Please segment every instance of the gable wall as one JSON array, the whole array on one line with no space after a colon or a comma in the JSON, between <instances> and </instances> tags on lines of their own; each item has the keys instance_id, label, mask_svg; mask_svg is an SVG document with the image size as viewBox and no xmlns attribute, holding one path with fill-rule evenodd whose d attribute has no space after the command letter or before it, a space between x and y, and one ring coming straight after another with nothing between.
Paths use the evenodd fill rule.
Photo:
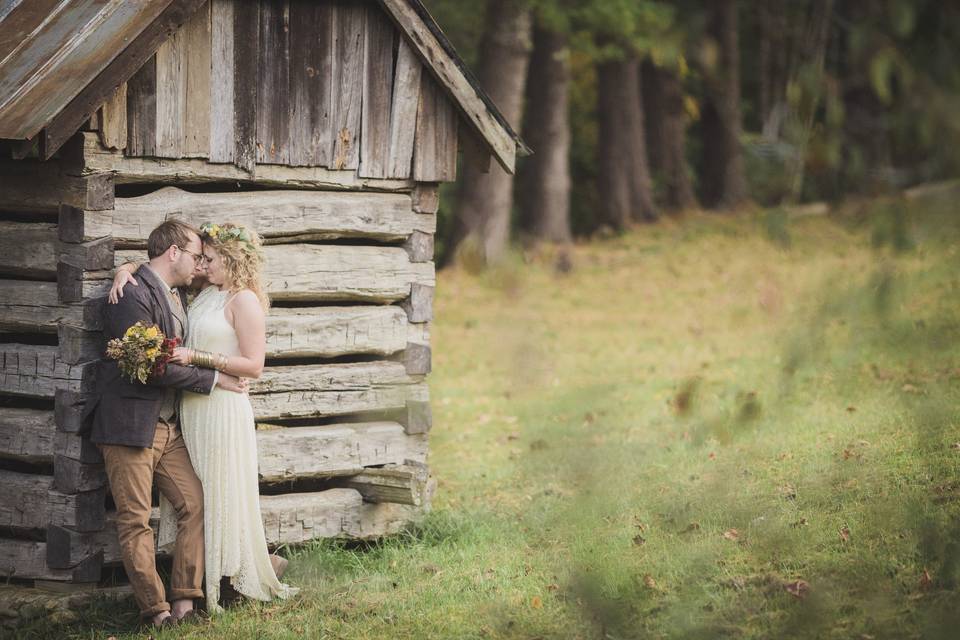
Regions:
<instances>
[{"instance_id":1,"label":"gable wall","mask_svg":"<svg viewBox=\"0 0 960 640\"><path fill-rule=\"evenodd\" d=\"M181 29L175 33L99 113L96 125L105 146L123 149L128 157L203 158L212 163L229 163L253 173L258 164L354 171L363 178L399 178L427 182L455 180L458 113L374 0L211 0Z\"/></svg>"}]
</instances>

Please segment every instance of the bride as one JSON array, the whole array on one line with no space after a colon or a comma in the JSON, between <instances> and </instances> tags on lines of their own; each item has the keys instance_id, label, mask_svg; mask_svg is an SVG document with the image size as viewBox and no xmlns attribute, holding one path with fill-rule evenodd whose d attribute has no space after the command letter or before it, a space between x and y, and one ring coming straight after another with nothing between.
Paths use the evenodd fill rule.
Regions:
<instances>
[{"instance_id":1,"label":"bride","mask_svg":"<svg viewBox=\"0 0 960 640\"><path fill-rule=\"evenodd\" d=\"M259 600L288 597L297 591L279 581L287 560L268 554L259 501L256 438L253 413L248 395L215 390L208 396L183 391L180 406L180 418L183 437L204 492L204 526L207 611L219 611L220 577L228 577L233 588L241 594ZM176 350L172 362L215 369L242 378L258 378L262 373L265 356L265 313L270 305L261 281L262 255L259 236L242 226L229 223L221 225L206 224L201 227L208 284L188 306L186 344ZM161 547L174 522L169 506L161 504ZM136 265L123 265L115 277L114 292L132 279Z\"/></svg>"}]
</instances>

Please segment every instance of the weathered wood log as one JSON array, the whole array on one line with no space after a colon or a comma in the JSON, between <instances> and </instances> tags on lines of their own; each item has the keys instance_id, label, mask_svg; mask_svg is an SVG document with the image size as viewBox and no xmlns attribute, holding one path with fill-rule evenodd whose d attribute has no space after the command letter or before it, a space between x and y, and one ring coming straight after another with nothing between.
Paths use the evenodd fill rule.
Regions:
<instances>
[{"instance_id":1,"label":"weathered wood log","mask_svg":"<svg viewBox=\"0 0 960 640\"><path fill-rule=\"evenodd\" d=\"M61 203L87 210L112 209L114 198L114 183L112 174L103 172L80 176L63 174L55 163L20 162L0 163L0 209L28 212L37 211L56 211ZM96 133L86 134L96 137Z\"/></svg>"},{"instance_id":2,"label":"weathered wood log","mask_svg":"<svg viewBox=\"0 0 960 640\"><path fill-rule=\"evenodd\" d=\"M47 528L47 564L52 568L70 568L83 562L90 557L101 553L103 566L113 566L122 564L122 558L116 526L116 511L110 511L105 514L104 526L101 530L92 532L80 532L64 527L53 525ZM156 548L156 541L159 524L159 508L154 508L151 513L150 524L154 533L154 544L158 558L169 555L164 551Z\"/></svg>"},{"instance_id":3,"label":"weathered wood log","mask_svg":"<svg viewBox=\"0 0 960 640\"><path fill-rule=\"evenodd\" d=\"M89 441L74 433L68 433L57 430L54 411L36 409L0 408L0 457L35 464L50 464L54 462L54 456L62 456L89 464L101 463L102 459L98 449Z\"/></svg>"},{"instance_id":4,"label":"weathered wood log","mask_svg":"<svg viewBox=\"0 0 960 640\"><path fill-rule=\"evenodd\" d=\"M63 456L87 464L102 464L103 460L99 450L96 445L87 438L82 437L78 434L57 430L54 437L54 453L59 456ZM56 414L53 412L54 420Z\"/></svg>"},{"instance_id":5,"label":"weathered wood log","mask_svg":"<svg viewBox=\"0 0 960 640\"><path fill-rule=\"evenodd\" d=\"M268 367L261 378L252 385L250 399L257 419L334 416L361 412L406 409L409 399L423 399L428 393L422 378L408 375L402 363L384 361L382 362L277 367Z\"/></svg>"},{"instance_id":6,"label":"weathered wood log","mask_svg":"<svg viewBox=\"0 0 960 640\"><path fill-rule=\"evenodd\" d=\"M410 398L406 404L405 429L407 434L416 434L425 433L429 431L432 425L432 410L428 399L416 399Z\"/></svg>"},{"instance_id":7,"label":"weathered wood log","mask_svg":"<svg viewBox=\"0 0 960 640\"><path fill-rule=\"evenodd\" d=\"M54 398L55 404L54 412L56 425L59 431L75 435L81 429L81 420L85 403L91 394L65 389L57 389Z\"/></svg>"},{"instance_id":8,"label":"weathered wood log","mask_svg":"<svg viewBox=\"0 0 960 640\"><path fill-rule=\"evenodd\" d=\"M60 325L58 332L58 358L63 362L70 364L77 364L101 358L104 354L106 345L102 333L98 331L87 331L70 325Z\"/></svg>"},{"instance_id":9,"label":"weathered wood log","mask_svg":"<svg viewBox=\"0 0 960 640\"><path fill-rule=\"evenodd\" d=\"M436 214L439 209L439 189L437 183L418 182L412 193L413 209L415 212L423 214Z\"/></svg>"},{"instance_id":10,"label":"weathered wood log","mask_svg":"<svg viewBox=\"0 0 960 640\"><path fill-rule=\"evenodd\" d=\"M410 295L399 304L407 313L409 322L414 323L429 322L432 318L432 310L434 293L434 289L433 285L421 282L414 282L411 286L410 291Z\"/></svg>"},{"instance_id":11,"label":"weathered wood log","mask_svg":"<svg viewBox=\"0 0 960 640\"><path fill-rule=\"evenodd\" d=\"M82 392L93 391L95 369L91 364L71 365L60 360L57 355L58 347L42 345L29 345L6 343L0 345L0 392L15 395L42 398L53 398L57 388Z\"/></svg>"},{"instance_id":12,"label":"weathered wood log","mask_svg":"<svg viewBox=\"0 0 960 640\"><path fill-rule=\"evenodd\" d=\"M395 305L373 306L304 308L272 308L267 317L267 356L272 358L281 357L333 357L350 354L371 354L388 355L401 351L406 347L409 331L406 314Z\"/></svg>"},{"instance_id":13,"label":"weathered wood log","mask_svg":"<svg viewBox=\"0 0 960 640\"><path fill-rule=\"evenodd\" d=\"M0 458L10 459L37 464L52 462L54 453L55 425L53 412L34 409L0 408Z\"/></svg>"},{"instance_id":14,"label":"weathered wood log","mask_svg":"<svg viewBox=\"0 0 960 640\"><path fill-rule=\"evenodd\" d=\"M57 266L57 284L59 300L63 303L71 303L104 298L109 291L113 274L112 270L88 271L66 262L60 262ZM116 252L115 261L120 264L124 261L120 256L129 252ZM140 255L136 255L132 257L140 260Z\"/></svg>"},{"instance_id":15,"label":"weathered wood log","mask_svg":"<svg viewBox=\"0 0 960 640\"><path fill-rule=\"evenodd\" d=\"M81 583L98 582L101 576L102 554L92 554L77 564L62 569L52 568L47 564L48 543L13 539L0 539L0 575L7 578L65 581Z\"/></svg>"},{"instance_id":16,"label":"weathered wood log","mask_svg":"<svg viewBox=\"0 0 960 640\"><path fill-rule=\"evenodd\" d=\"M71 159L80 162L89 171L114 172L116 184L141 183L171 183L189 184L234 181L270 186L293 188L335 189L410 192L415 184L412 180L399 179L361 178L352 170L333 170L320 167L287 167L279 165L257 165L255 174L232 164L213 164L201 159L172 160L137 157L128 157L121 153L107 150L101 146L95 133L83 133L79 144L72 151ZM59 202L52 203L47 208L57 209Z\"/></svg>"},{"instance_id":17,"label":"weathered wood log","mask_svg":"<svg viewBox=\"0 0 960 640\"><path fill-rule=\"evenodd\" d=\"M411 375L423 375L431 372L431 350L430 345L408 342L402 355L402 359L406 372Z\"/></svg>"},{"instance_id":18,"label":"weathered wood log","mask_svg":"<svg viewBox=\"0 0 960 640\"><path fill-rule=\"evenodd\" d=\"M425 465L411 463L402 465L393 464L380 468L367 469L357 475L336 479L335 485L357 490L367 502L407 504L420 507L424 502L429 473Z\"/></svg>"},{"instance_id":19,"label":"weathered wood log","mask_svg":"<svg viewBox=\"0 0 960 640\"><path fill-rule=\"evenodd\" d=\"M59 227L60 238L71 243L110 235L121 246L144 246L150 231L168 218L179 218L198 225L204 222L227 220L245 225L257 231L270 243L301 239L318 240L363 237L385 241L401 240L416 231L431 235L436 229L435 216L414 213L409 195L400 193L354 193L294 190L229 193L190 193L174 187L167 187L143 196L117 199L113 211L90 212L61 208Z\"/></svg>"},{"instance_id":20,"label":"weathered wood log","mask_svg":"<svg viewBox=\"0 0 960 640\"><path fill-rule=\"evenodd\" d=\"M26 332L57 333L59 325L66 324L97 329L101 327L101 305L99 301L90 300L74 304L60 303L57 283L48 282L11 280L0 280L0 330L12 332Z\"/></svg>"},{"instance_id":21,"label":"weathered wood log","mask_svg":"<svg viewBox=\"0 0 960 640\"><path fill-rule=\"evenodd\" d=\"M16 276L56 278L57 251L57 232L56 225L45 223L27 223L0 221L0 272Z\"/></svg>"},{"instance_id":22,"label":"weathered wood log","mask_svg":"<svg viewBox=\"0 0 960 640\"><path fill-rule=\"evenodd\" d=\"M397 533L416 519L421 512L416 508L405 505L364 503L361 494L354 489L338 488L318 493L289 494L272 496L261 496L261 508L268 545L294 544L320 538L347 537L359 539L369 539Z\"/></svg>"},{"instance_id":23,"label":"weathered wood log","mask_svg":"<svg viewBox=\"0 0 960 640\"><path fill-rule=\"evenodd\" d=\"M0 526L23 530L44 529L50 524L72 527L79 531L94 531L103 528L105 509L105 490L101 489L70 495L54 490L54 480L52 476L29 474L0 470L0 484L5 488L0 494Z\"/></svg>"},{"instance_id":24,"label":"weathered wood log","mask_svg":"<svg viewBox=\"0 0 960 640\"><path fill-rule=\"evenodd\" d=\"M412 297L414 323L430 319L424 312L427 298L431 299L435 276L433 263L411 263L404 249L397 247L323 245L296 245L270 245L264 248L265 262L263 274L268 294L275 301L294 301L358 300L388 303ZM58 274L62 300L69 301L78 293L88 297L99 297L109 291L109 282L104 282L88 296L84 285L77 285L81 276L88 281L107 276L98 272L68 273L62 267ZM116 251L117 266L125 262L145 260L145 253L137 250ZM431 289L426 298L424 288ZM416 290L416 294L412 293L411 282Z\"/></svg>"},{"instance_id":25,"label":"weathered wood log","mask_svg":"<svg viewBox=\"0 0 960 640\"><path fill-rule=\"evenodd\" d=\"M401 463L406 457L406 438L402 426L394 422L340 424L311 427L294 427L257 431L257 439L260 480L267 483L285 481L297 478L319 477L352 474L362 471L365 466Z\"/></svg>"},{"instance_id":26,"label":"weathered wood log","mask_svg":"<svg viewBox=\"0 0 960 640\"><path fill-rule=\"evenodd\" d=\"M433 260L434 254L434 235L418 231L414 231L406 240L403 246L407 252L411 262L428 262Z\"/></svg>"},{"instance_id":27,"label":"weathered wood log","mask_svg":"<svg viewBox=\"0 0 960 640\"><path fill-rule=\"evenodd\" d=\"M61 244L58 239L57 225L45 223L29 223L0 221L0 272L17 276L55 279L57 272L57 262L62 260L86 269L98 269L111 268L113 264L113 245L108 238L84 244Z\"/></svg>"},{"instance_id":28,"label":"weathered wood log","mask_svg":"<svg viewBox=\"0 0 960 640\"><path fill-rule=\"evenodd\" d=\"M57 454L54 460L54 488L58 491L65 494L73 494L95 490L107 486L107 478L102 464L89 464Z\"/></svg>"}]
</instances>

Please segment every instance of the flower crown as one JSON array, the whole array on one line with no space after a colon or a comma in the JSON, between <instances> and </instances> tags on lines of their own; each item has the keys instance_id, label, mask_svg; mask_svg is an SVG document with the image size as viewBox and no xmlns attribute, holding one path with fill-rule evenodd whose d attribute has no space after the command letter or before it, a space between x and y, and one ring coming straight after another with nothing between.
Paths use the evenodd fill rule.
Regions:
<instances>
[{"instance_id":1,"label":"flower crown","mask_svg":"<svg viewBox=\"0 0 960 640\"><path fill-rule=\"evenodd\" d=\"M253 242L250 234L247 229L237 226L226 227L212 223L203 223L200 227L200 231L204 234L220 243L225 243L232 240L240 241L247 245L253 251L259 253L259 250Z\"/></svg>"}]
</instances>

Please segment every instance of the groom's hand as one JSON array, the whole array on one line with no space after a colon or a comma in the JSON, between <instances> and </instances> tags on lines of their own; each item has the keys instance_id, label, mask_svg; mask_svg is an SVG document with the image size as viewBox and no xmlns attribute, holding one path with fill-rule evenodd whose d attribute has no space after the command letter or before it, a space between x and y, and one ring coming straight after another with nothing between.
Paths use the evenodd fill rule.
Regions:
<instances>
[{"instance_id":1,"label":"groom's hand","mask_svg":"<svg viewBox=\"0 0 960 640\"><path fill-rule=\"evenodd\" d=\"M246 393L248 390L248 382L245 380L232 375L220 372L217 383L218 386L226 390L238 393Z\"/></svg>"}]
</instances>

